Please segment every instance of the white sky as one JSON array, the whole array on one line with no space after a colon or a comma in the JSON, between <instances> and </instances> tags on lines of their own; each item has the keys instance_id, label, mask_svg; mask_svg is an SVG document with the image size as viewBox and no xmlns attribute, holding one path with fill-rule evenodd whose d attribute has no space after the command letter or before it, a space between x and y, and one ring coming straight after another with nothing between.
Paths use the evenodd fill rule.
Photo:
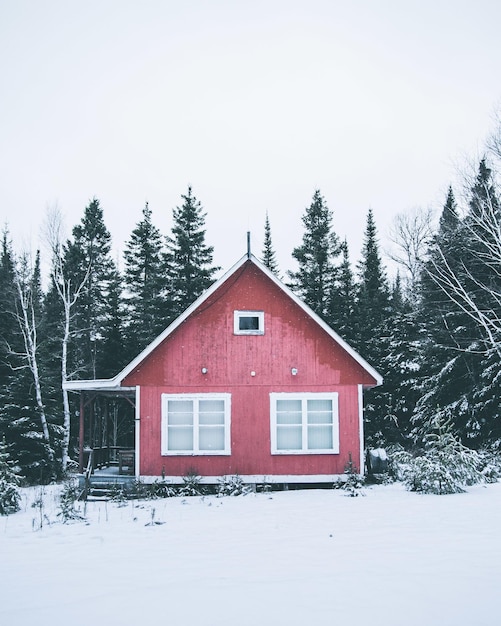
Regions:
<instances>
[{"instance_id":1,"label":"white sky","mask_svg":"<svg viewBox=\"0 0 501 626\"><path fill-rule=\"evenodd\" d=\"M140 218L145 201L149 201L156 225L165 233L170 232L172 207L179 205L189 183L207 212L207 243L215 246L215 262L227 269L246 252L246 231L252 231L253 253L261 255L266 209L270 217L273 240L282 270L293 267L291 251L302 239L301 217L318 187L334 213L334 230L349 241L352 262L358 261L368 207L373 209L382 244L394 214L420 206L441 209L448 185L455 180L455 164L467 155L477 155L493 125L493 115L500 102L501 3L496 0L343 0L193 1L153 0L0 0L0 222L7 223L16 245L36 245L47 206L58 205L66 217L68 231L79 222L91 197L99 198L116 247L121 249Z\"/></svg>"}]
</instances>

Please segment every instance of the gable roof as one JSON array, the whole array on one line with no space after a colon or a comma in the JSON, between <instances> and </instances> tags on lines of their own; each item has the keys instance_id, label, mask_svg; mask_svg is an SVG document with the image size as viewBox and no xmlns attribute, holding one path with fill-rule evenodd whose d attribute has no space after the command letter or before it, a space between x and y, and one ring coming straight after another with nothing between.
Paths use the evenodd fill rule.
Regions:
<instances>
[{"instance_id":1,"label":"gable roof","mask_svg":"<svg viewBox=\"0 0 501 626\"><path fill-rule=\"evenodd\" d=\"M246 254L216 281L157 337L135 358L120 372L114 377L109 379L75 380L63 382L63 388L70 391L111 391L120 389L124 390L129 388L121 387L121 382L141 363L223 284L249 260L270 279L312 319L375 380L377 385L382 384L383 380L380 374L371 366L306 304L299 298L260 261L253 254Z\"/></svg>"}]
</instances>

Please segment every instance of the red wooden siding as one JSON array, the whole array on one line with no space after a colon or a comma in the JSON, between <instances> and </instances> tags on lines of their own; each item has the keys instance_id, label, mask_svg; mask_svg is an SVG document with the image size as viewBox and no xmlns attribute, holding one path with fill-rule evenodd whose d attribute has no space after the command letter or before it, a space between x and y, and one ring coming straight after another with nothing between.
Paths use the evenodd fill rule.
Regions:
<instances>
[{"instance_id":1,"label":"red wooden siding","mask_svg":"<svg viewBox=\"0 0 501 626\"><path fill-rule=\"evenodd\" d=\"M358 384L372 386L377 382L262 271L249 260L225 282L123 381L124 386L141 385L141 424L140 475L183 475L192 467L201 475L250 474L329 474L342 473L350 451L354 460L359 458L359 427ZM231 425L231 456L160 456L160 401L162 393L197 393L201 392L229 392L232 398ZM340 455L270 455L270 392L321 392L334 391L339 392ZM265 334L256 336L233 335L234 310L264 310ZM297 368L297 376L291 375L291 368ZM202 367L207 368L207 374L202 374Z\"/></svg>"}]
</instances>

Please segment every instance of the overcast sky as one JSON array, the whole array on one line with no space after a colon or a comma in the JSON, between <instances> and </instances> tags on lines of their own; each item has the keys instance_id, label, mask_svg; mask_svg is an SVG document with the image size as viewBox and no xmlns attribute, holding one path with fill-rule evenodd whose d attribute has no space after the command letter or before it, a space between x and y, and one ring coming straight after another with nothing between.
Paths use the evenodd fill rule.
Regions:
<instances>
[{"instance_id":1,"label":"overcast sky","mask_svg":"<svg viewBox=\"0 0 501 626\"><path fill-rule=\"evenodd\" d=\"M359 260L367 209L373 209L382 245L394 215L416 207L442 207L448 185L454 181L457 161L480 152L501 100L501 2L497 0L265 0L77 0L0 0L0 221L8 225L16 246L37 243L46 208L57 204L65 216L68 232L79 222L90 199L99 198L117 250L122 249L148 200L156 225L165 233L170 232L172 209L190 184L207 213L207 243L215 246L215 262L227 269L246 252L246 231L251 230L254 254L261 255L266 210L270 218L273 240L282 270L292 268L291 251L302 242L302 216L316 188L320 189L334 215L334 231L348 240L352 262Z\"/></svg>"}]
</instances>

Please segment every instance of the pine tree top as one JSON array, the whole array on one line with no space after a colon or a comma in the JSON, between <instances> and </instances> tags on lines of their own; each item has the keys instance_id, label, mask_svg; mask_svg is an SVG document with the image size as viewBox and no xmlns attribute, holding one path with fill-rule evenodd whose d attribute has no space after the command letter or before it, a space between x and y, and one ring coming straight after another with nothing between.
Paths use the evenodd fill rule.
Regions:
<instances>
[{"instance_id":1,"label":"pine tree top","mask_svg":"<svg viewBox=\"0 0 501 626\"><path fill-rule=\"evenodd\" d=\"M455 198L452 187L449 185L446 201L443 208L439 223L439 228L442 233L454 231L457 227L459 222L459 217Z\"/></svg>"},{"instance_id":2,"label":"pine tree top","mask_svg":"<svg viewBox=\"0 0 501 626\"><path fill-rule=\"evenodd\" d=\"M279 275L278 264L277 264L275 251L273 247L271 234L271 230L268 212L267 210L265 221L265 231L264 240L263 255L262 259L265 266L277 276Z\"/></svg>"}]
</instances>

